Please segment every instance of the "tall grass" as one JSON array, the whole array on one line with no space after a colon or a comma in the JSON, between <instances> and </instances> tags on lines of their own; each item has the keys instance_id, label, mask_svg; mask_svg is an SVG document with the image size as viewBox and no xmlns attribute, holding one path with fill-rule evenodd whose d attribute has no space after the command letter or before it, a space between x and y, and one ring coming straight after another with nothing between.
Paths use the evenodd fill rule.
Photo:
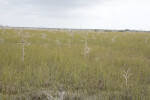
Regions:
<instances>
[{"instance_id":1,"label":"tall grass","mask_svg":"<svg viewBox=\"0 0 150 100\"><path fill-rule=\"evenodd\" d=\"M38 91L48 91L55 98L59 97L57 90L58 91L65 91L65 93L78 94L83 98L80 100L97 100L101 99L106 100L150 100L150 33L135 33L107 32L99 32L89 31L86 35L87 31L81 31L75 30L71 31L65 30L22 30L20 34L17 29L4 29L6 31L0 30L0 100L10 100L14 97L19 96L26 95L31 92ZM24 45L24 49L17 44L20 43L20 40L24 40L31 44L29 45ZM24 37L23 34L25 34L28 33L28 37ZM90 46L91 50L87 50Z\"/></svg>"}]
</instances>

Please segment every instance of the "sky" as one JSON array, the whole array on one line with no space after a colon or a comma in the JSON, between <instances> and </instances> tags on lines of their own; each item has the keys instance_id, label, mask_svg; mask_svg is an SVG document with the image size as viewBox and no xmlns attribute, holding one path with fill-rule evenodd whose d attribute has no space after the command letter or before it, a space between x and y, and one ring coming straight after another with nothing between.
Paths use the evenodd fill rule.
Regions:
<instances>
[{"instance_id":1,"label":"sky","mask_svg":"<svg viewBox=\"0 0 150 100\"><path fill-rule=\"evenodd\" d=\"M4 25L22 27L37 27L58 28L68 28L97 29L127 29L146 30L150 30L150 0L0 0L0 25Z\"/></svg>"}]
</instances>

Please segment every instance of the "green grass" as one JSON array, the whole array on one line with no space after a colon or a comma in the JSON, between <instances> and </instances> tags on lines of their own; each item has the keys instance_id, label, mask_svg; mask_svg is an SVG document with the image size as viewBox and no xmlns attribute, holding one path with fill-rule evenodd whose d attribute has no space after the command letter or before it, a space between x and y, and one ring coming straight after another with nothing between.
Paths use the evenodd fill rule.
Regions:
<instances>
[{"instance_id":1,"label":"green grass","mask_svg":"<svg viewBox=\"0 0 150 100\"><path fill-rule=\"evenodd\" d=\"M89 32L87 36L87 43L91 50L88 56L85 59L84 54L84 40L83 36L85 35L86 31L79 31L75 30L73 31L74 35L73 36L69 35L70 31L66 30L65 31L57 30L24 30L20 33L17 32L20 30L14 29L7 29L3 35L0 29L0 100L11 100L12 97L26 94L30 92L48 90L54 93L62 87L65 92L76 93L82 96L84 100L91 98L106 100L150 100L150 37L150 33L132 33L110 32ZM24 63L22 60L22 48L20 44L19 44L21 40L24 33L28 32L28 36L31 36L25 38L26 42L31 44L29 45L25 45L25 52ZM126 87L126 82L124 76L123 78L124 72L128 69L130 69L128 74L132 74L128 79L128 83ZM43 34L45 34L46 38L42 38ZM68 40L72 42L69 44ZM115 38L113 42L114 36Z\"/></svg>"}]
</instances>

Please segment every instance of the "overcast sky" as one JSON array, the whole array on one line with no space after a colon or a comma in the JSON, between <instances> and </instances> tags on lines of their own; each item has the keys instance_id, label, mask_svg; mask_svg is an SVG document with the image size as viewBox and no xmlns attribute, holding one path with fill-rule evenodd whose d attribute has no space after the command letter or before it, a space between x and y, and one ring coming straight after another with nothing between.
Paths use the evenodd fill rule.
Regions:
<instances>
[{"instance_id":1,"label":"overcast sky","mask_svg":"<svg viewBox=\"0 0 150 100\"><path fill-rule=\"evenodd\" d=\"M0 0L0 24L3 25L15 26L28 27L40 27L59 28L85 28L112 29L131 29L146 30L150 30L150 0Z\"/></svg>"}]
</instances>

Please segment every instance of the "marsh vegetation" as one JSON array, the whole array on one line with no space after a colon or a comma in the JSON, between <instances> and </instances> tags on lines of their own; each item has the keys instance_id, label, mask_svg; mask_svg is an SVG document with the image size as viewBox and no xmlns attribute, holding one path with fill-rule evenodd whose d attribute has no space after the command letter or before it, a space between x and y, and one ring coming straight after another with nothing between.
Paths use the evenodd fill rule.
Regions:
<instances>
[{"instance_id":1,"label":"marsh vegetation","mask_svg":"<svg viewBox=\"0 0 150 100\"><path fill-rule=\"evenodd\" d=\"M0 100L150 100L150 33L116 32L104 32L84 30L51 30L29 29L0 29Z\"/></svg>"}]
</instances>

